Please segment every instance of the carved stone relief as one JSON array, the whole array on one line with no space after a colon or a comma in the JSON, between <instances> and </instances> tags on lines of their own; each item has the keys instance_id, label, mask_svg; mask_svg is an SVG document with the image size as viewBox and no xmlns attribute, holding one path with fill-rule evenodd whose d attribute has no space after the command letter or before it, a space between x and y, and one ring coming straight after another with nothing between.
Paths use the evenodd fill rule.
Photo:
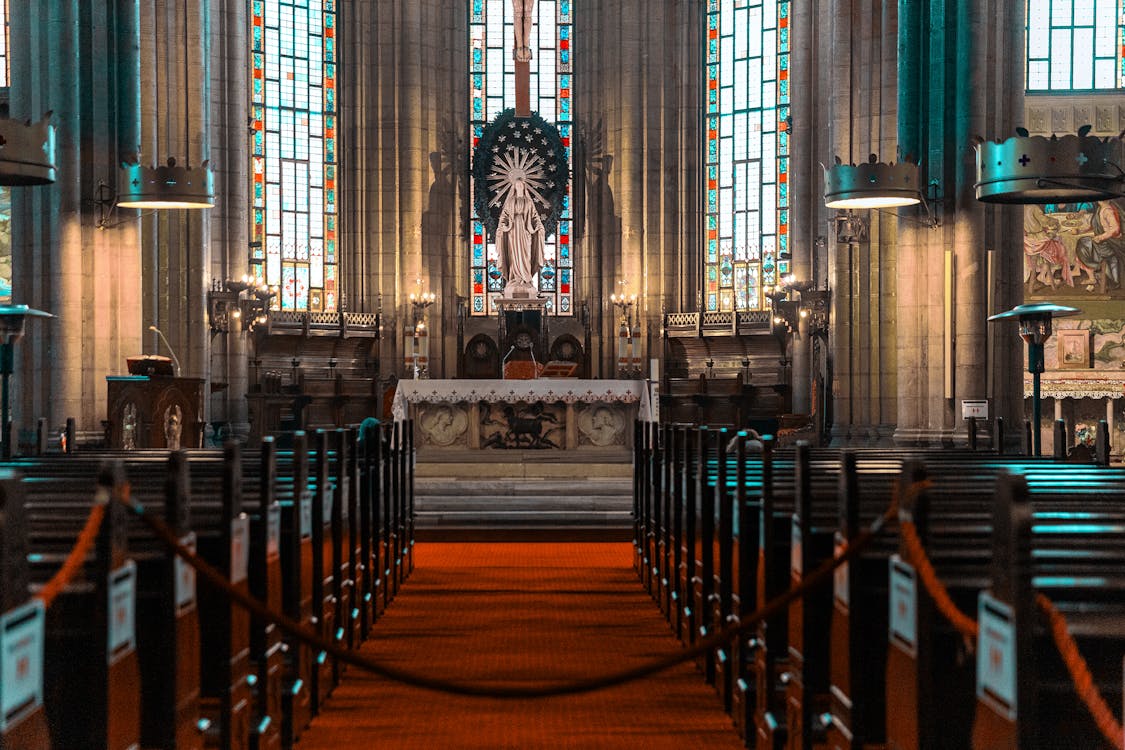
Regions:
<instances>
[{"instance_id":1,"label":"carved stone relief","mask_svg":"<svg viewBox=\"0 0 1125 750\"><path fill-rule=\"evenodd\" d=\"M521 402L512 404L492 403L482 401L479 405L480 411L481 448L524 449L558 449L566 447L566 409L563 403L548 404L541 401L531 403Z\"/></svg>"},{"instance_id":2,"label":"carved stone relief","mask_svg":"<svg viewBox=\"0 0 1125 750\"><path fill-rule=\"evenodd\" d=\"M462 404L433 403L420 405L417 421L423 446L449 447L454 445L467 447L467 429L469 421L466 408Z\"/></svg>"},{"instance_id":3,"label":"carved stone relief","mask_svg":"<svg viewBox=\"0 0 1125 750\"><path fill-rule=\"evenodd\" d=\"M616 404L602 403L582 404L580 408L576 406L576 418L579 435L579 445L591 445L597 447L625 446L625 429L627 421L624 407Z\"/></svg>"}]
</instances>

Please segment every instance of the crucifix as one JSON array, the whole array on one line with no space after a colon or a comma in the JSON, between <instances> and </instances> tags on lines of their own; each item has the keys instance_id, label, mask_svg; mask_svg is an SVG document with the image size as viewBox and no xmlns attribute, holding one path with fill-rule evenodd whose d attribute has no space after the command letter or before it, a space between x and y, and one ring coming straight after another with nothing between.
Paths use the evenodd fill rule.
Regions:
<instances>
[{"instance_id":1,"label":"crucifix","mask_svg":"<svg viewBox=\"0 0 1125 750\"><path fill-rule=\"evenodd\" d=\"M530 117L530 67L531 53L530 42L535 4L535 0L512 0L514 21L514 42L513 55L515 63L515 73L516 117Z\"/></svg>"}]
</instances>

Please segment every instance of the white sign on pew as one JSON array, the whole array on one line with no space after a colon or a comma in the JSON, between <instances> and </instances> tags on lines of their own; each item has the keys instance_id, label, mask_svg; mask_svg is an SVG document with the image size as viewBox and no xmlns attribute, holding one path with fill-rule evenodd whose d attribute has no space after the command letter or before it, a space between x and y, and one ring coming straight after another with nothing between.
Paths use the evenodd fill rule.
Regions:
<instances>
[{"instance_id":1,"label":"white sign on pew","mask_svg":"<svg viewBox=\"0 0 1125 750\"><path fill-rule=\"evenodd\" d=\"M44 606L40 600L35 599L5 613L0 619L0 732L5 731L43 703Z\"/></svg>"},{"instance_id":2,"label":"white sign on pew","mask_svg":"<svg viewBox=\"0 0 1125 750\"><path fill-rule=\"evenodd\" d=\"M241 514L231 521L231 555L230 568L231 583L236 584L246 580L248 573L249 541L249 519L245 514Z\"/></svg>"},{"instance_id":3,"label":"white sign on pew","mask_svg":"<svg viewBox=\"0 0 1125 750\"><path fill-rule=\"evenodd\" d=\"M834 571L834 597L846 608L850 607L849 570L849 563L842 563ZM839 558L844 552L846 548L846 543L838 535L834 545L834 557Z\"/></svg>"},{"instance_id":4,"label":"white sign on pew","mask_svg":"<svg viewBox=\"0 0 1125 750\"><path fill-rule=\"evenodd\" d=\"M1017 693L1015 654L1014 614L1011 606L995 599L986 592L981 592L979 596L978 611L979 632L977 650L977 698L1011 721L1016 719Z\"/></svg>"},{"instance_id":5,"label":"white sign on pew","mask_svg":"<svg viewBox=\"0 0 1125 750\"><path fill-rule=\"evenodd\" d=\"M913 658L917 655L917 601L916 578L914 568L903 560L896 554L889 559L889 639L891 644L903 651Z\"/></svg>"},{"instance_id":6,"label":"white sign on pew","mask_svg":"<svg viewBox=\"0 0 1125 750\"><path fill-rule=\"evenodd\" d=\"M175 573L175 599L177 610L181 611L191 606L195 602L196 582L196 571L181 557L176 554L174 563ZM194 554L196 550L196 538L194 532L182 538L179 542Z\"/></svg>"},{"instance_id":7,"label":"white sign on pew","mask_svg":"<svg viewBox=\"0 0 1125 750\"><path fill-rule=\"evenodd\" d=\"M795 515L791 522L791 572L793 577L800 579L803 575L803 557L802 542L803 538L801 522Z\"/></svg>"},{"instance_id":8,"label":"white sign on pew","mask_svg":"<svg viewBox=\"0 0 1125 750\"><path fill-rule=\"evenodd\" d=\"M274 504L269 509L267 513L267 558L272 559L280 556L281 514L279 505Z\"/></svg>"},{"instance_id":9,"label":"white sign on pew","mask_svg":"<svg viewBox=\"0 0 1125 750\"><path fill-rule=\"evenodd\" d=\"M311 537L312 533L312 511L313 491L306 489L301 491L300 500L300 537L303 539Z\"/></svg>"},{"instance_id":10,"label":"white sign on pew","mask_svg":"<svg viewBox=\"0 0 1125 750\"><path fill-rule=\"evenodd\" d=\"M135 615L136 567L134 561L130 560L112 573L108 595L107 660L111 665L123 654L133 650L135 641Z\"/></svg>"}]
</instances>

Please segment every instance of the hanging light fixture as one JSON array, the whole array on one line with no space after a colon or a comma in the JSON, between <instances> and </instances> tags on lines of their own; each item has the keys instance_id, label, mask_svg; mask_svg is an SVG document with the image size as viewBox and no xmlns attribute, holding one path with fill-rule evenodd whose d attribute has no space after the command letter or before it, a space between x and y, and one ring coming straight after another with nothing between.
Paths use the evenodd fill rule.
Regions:
<instances>
[{"instance_id":1,"label":"hanging light fixture","mask_svg":"<svg viewBox=\"0 0 1125 750\"><path fill-rule=\"evenodd\" d=\"M155 209L195 209L210 208L214 206L213 176L206 160L197 168L178 166L175 158L169 157L165 166L148 167L137 163L123 163L119 182L117 204L118 208Z\"/></svg>"},{"instance_id":2,"label":"hanging light fixture","mask_svg":"<svg viewBox=\"0 0 1125 750\"><path fill-rule=\"evenodd\" d=\"M116 206L120 208L143 209L201 209L214 207L214 183L208 160L204 160L198 167L192 168L190 161L190 138L187 134L187 129L190 125L190 93L187 81L189 77L188 2L184 2L184 93L185 165L180 167L174 157L169 157L164 166L146 166L136 162L123 164L119 175Z\"/></svg>"},{"instance_id":3,"label":"hanging light fixture","mask_svg":"<svg viewBox=\"0 0 1125 750\"><path fill-rule=\"evenodd\" d=\"M918 186L918 164L906 160L890 164L879 162L875 154L871 154L866 162L858 165L843 164L839 156L831 167L824 167L825 183L825 207L837 209L860 209L889 208L914 205L922 202L922 195Z\"/></svg>"},{"instance_id":4,"label":"hanging light fixture","mask_svg":"<svg viewBox=\"0 0 1125 750\"><path fill-rule=\"evenodd\" d=\"M1115 160L1121 158L1121 135L1103 139L1089 134L1091 125L1083 125L1076 134L1043 136L1030 136L1025 128L1017 128L1017 135L1003 141L975 140L977 179L975 186L977 199L983 202L1006 204L1037 204L1091 202L1122 196L1125 185L1125 174Z\"/></svg>"},{"instance_id":5,"label":"hanging light fixture","mask_svg":"<svg viewBox=\"0 0 1125 750\"><path fill-rule=\"evenodd\" d=\"M38 123L0 117L0 185L13 186L31 186L55 183L56 179L55 154L55 128L49 121L52 113L48 111Z\"/></svg>"}]
</instances>

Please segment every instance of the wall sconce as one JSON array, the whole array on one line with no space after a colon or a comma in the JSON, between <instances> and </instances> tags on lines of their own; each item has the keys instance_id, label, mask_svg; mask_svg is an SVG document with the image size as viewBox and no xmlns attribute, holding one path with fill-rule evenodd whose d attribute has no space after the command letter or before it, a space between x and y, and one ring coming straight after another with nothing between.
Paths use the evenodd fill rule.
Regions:
<instances>
[{"instance_id":1,"label":"wall sconce","mask_svg":"<svg viewBox=\"0 0 1125 750\"><path fill-rule=\"evenodd\" d=\"M612 293L610 299L611 303L617 310L620 316L618 329L617 368L619 378L633 379L641 377L641 372L639 352L639 343L637 339L633 315L637 300L637 294L620 294ZM627 282L619 282L622 286Z\"/></svg>"},{"instance_id":2,"label":"wall sconce","mask_svg":"<svg viewBox=\"0 0 1125 750\"><path fill-rule=\"evenodd\" d=\"M814 337L827 338L829 333L829 312L831 297L831 290L806 289L801 291L801 304L800 317L808 321L808 333Z\"/></svg>"},{"instance_id":3,"label":"wall sconce","mask_svg":"<svg viewBox=\"0 0 1125 750\"><path fill-rule=\"evenodd\" d=\"M270 299L277 295L277 290L264 285L254 285L253 280L250 276L244 276L239 280L214 280L211 289L208 293L208 320L212 334L227 333L232 330L249 331L267 322Z\"/></svg>"}]
</instances>

